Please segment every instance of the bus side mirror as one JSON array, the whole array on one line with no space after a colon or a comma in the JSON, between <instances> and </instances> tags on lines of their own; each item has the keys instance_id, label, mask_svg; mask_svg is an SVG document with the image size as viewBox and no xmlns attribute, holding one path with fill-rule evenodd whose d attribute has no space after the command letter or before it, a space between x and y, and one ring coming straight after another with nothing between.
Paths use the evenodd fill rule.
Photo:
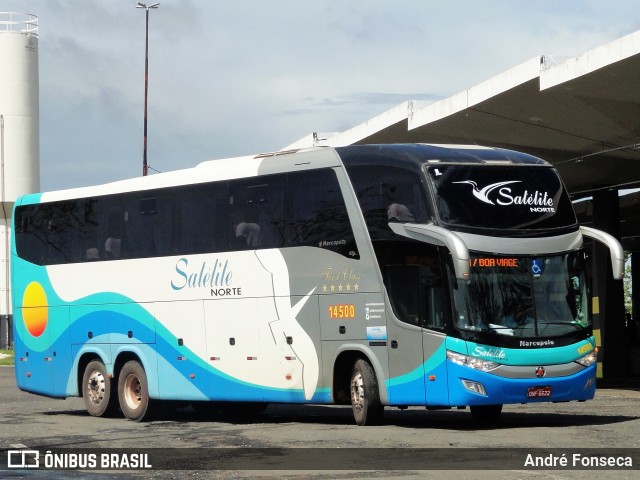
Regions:
<instances>
[{"instance_id":1,"label":"bus side mirror","mask_svg":"<svg viewBox=\"0 0 640 480\"><path fill-rule=\"evenodd\" d=\"M605 245L609 248L611 257L612 271L614 279L619 280L624 279L624 251L622 246L616 238L609 234L603 231L589 227L581 226L580 229L582 235L593 239Z\"/></svg>"},{"instance_id":2,"label":"bus side mirror","mask_svg":"<svg viewBox=\"0 0 640 480\"><path fill-rule=\"evenodd\" d=\"M443 246L447 247L452 258L455 275L459 280L468 280L470 270L469 263L470 257L468 249L462 238L455 233L441 227L431 224L410 224L388 223L390 229L395 233L402 236L434 245Z\"/></svg>"}]
</instances>

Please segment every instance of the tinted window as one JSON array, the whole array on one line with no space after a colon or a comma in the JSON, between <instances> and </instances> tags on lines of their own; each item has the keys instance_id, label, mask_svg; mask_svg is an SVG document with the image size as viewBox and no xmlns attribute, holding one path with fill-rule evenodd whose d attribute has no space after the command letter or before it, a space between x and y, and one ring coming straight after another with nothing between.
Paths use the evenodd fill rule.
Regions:
<instances>
[{"instance_id":1,"label":"tinted window","mask_svg":"<svg viewBox=\"0 0 640 480\"><path fill-rule=\"evenodd\" d=\"M556 171L548 167L484 166L432 166L426 169L436 191L436 202L438 214L442 223L450 225L494 229L550 229L576 225L576 219L570 200Z\"/></svg>"},{"instance_id":2,"label":"tinted window","mask_svg":"<svg viewBox=\"0 0 640 480\"><path fill-rule=\"evenodd\" d=\"M424 223L429 218L424 197L424 187L417 172L401 168L383 165L376 166L354 166L347 169L353 185L369 231L372 239L388 238L393 235L388 226L389 222L397 221L401 222Z\"/></svg>"},{"instance_id":3,"label":"tinted window","mask_svg":"<svg viewBox=\"0 0 640 480\"><path fill-rule=\"evenodd\" d=\"M443 270L439 253L436 247L415 242L390 242L385 247L379 248L382 265L384 280L394 313L399 320L415 325L437 330L445 328L445 321L448 302L443 279Z\"/></svg>"},{"instance_id":4,"label":"tinted window","mask_svg":"<svg viewBox=\"0 0 640 480\"><path fill-rule=\"evenodd\" d=\"M229 247L232 231L232 225L229 225L230 214L229 195L229 182L217 182L206 184L182 187L171 191L169 195L175 202L175 215L176 221L173 241L176 254L183 254L190 253L195 254L216 251L223 251Z\"/></svg>"},{"instance_id":5,"label":"tinted window","mask_svg":"<svg viewBox=\"0 0 640 480\"><path fill-rule=\"evenodd\" d=\"M235 249L278 248L284 246L284 223L283 210L287 179L287 175L271 175L231 182L229 198L229 208L231 228L231 242L235 245Z\"/></svg>"},{"instance_id":6,"label":"tinted window","mask_svg":"<svg viewBox=\"0 0 640 480\"><path fill-rule=\"evenodd\" d=\"M16 208L15 231L17 253L24 259L40 265L127 258L136 258L256 249L302 246L315 246L356 258L358 254L346 209L335 173L331 170L311 170L306 172L272 175L227 181L24 206Z\"/></svg>"},{"instance_id":7,"label":"tinted window","mask_svg":"<svg viewBox=\"0 0 640 480\"><path fill-rule=\"evenodd\" d=\"M359 257L343 197L334 170L313 170L289 174L289 197L287 205L288 213L288 224L286 230L286 246L315 246L331 250L354 259Z\"/></svg>"}]
</instances>

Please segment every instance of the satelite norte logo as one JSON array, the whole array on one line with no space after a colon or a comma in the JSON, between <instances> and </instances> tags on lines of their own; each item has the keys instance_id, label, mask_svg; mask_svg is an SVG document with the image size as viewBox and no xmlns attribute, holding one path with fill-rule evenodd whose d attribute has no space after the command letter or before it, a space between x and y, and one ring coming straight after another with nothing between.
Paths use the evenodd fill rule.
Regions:
<instances>
[{"instance_id":1,"label":"satelite norte logo","mask_svg":"<svg viewBox=\"0 0 640 480\"><path fill-rule=\"evenodd\" d=\"M520 205L529 206L531 212L556 212L553 203L553 198L549 196L548 192L535 190L531 193L526 189L520 194L514 194L511 187L507 187L507 185L523 182L519 181L503 181L490 184L480 189L475 181L471 180L452 182L453 184L466 184L471 185L474 197L483 202L492 205L506 206L515 205Z\"/></svg>"}]
</instances>

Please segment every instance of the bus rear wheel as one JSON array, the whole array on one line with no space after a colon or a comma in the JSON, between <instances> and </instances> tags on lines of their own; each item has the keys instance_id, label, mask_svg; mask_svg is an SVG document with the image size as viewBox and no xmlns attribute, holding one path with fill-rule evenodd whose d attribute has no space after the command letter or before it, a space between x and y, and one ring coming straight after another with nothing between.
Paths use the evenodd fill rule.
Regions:
<instances>
[{"instance_id":1,"label":"bus rear wheel","mask_svg":"<svg viewBox=\"0 0 640 480\"><path fill-rule=\"evenodd\" d=\"M86 367L83 374L82 385L82 395L85 407L90 415L99 417L112 415L116 411L117 405L117 398L113 386L113 380L108 374L106 368L102 362L98 360L92 360Z\"/></svg>"},{"instance_id":2,"label":"bus rear wheel","mask_svg":"<svg viewBox=\"0 0 640 480\"><path fill-rule=\"evenodd\" d=\"M352 372L350 387L350 392L353 415L357 425L374 425L380 422L382 418L384 410L384 406L380 402L378 386L374 371L369 362L363 359L360 359L355 362Z\"/></svg>"},{"instance_id":3,"label":"bus rear wheel","mask_svg":"<svg viewBox=\"0 0 640 480\"><path fill-rule=\"evenodd\" d=\"M137 361L129 361L121 369L118 379L118 396L120 408L125 416L129 419L135 421L141 421L149 418L151 411L151 400L149 397L147 379L145 371L141 364Z\"/></svg>"}]
</instances>

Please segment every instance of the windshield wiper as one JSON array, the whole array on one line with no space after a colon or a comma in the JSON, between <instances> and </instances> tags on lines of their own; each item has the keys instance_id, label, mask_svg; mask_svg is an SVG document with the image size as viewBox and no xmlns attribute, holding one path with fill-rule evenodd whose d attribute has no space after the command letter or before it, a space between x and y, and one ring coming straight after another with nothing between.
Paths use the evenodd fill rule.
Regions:
<instances>
[{"instance_id":1,"label":"windshield wiper","mask_svg":"<svg viewBox=\"0 0 640 480\"><path fill-rule=\"evenodd\" d=\"M540 322L539 320L538 325L568 325L577 327L578 329L582 329L582 330L587 328L587 326L578 322L574 321L570 322Z\"/></svg>"}]
</instances>

